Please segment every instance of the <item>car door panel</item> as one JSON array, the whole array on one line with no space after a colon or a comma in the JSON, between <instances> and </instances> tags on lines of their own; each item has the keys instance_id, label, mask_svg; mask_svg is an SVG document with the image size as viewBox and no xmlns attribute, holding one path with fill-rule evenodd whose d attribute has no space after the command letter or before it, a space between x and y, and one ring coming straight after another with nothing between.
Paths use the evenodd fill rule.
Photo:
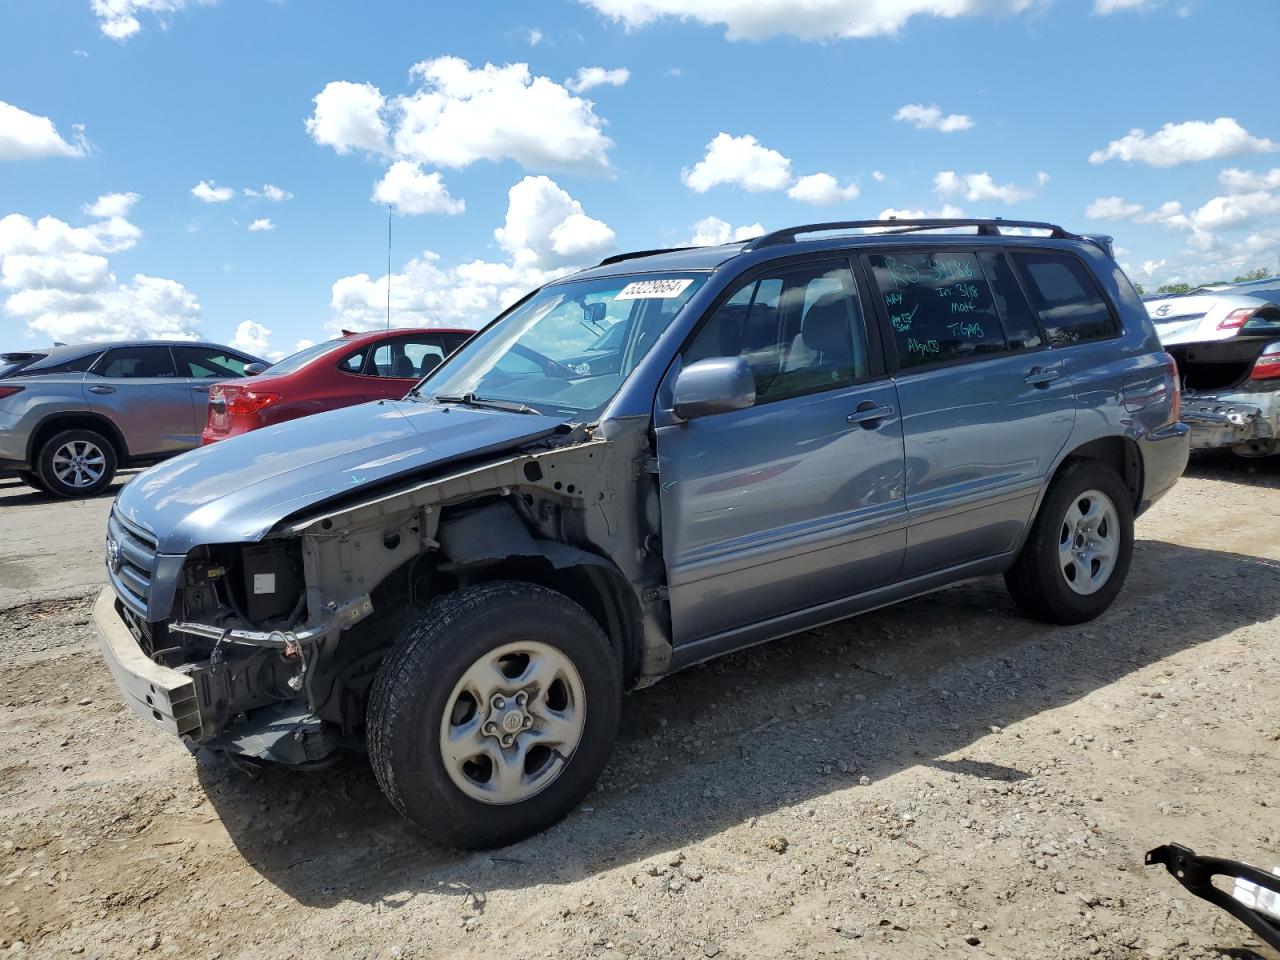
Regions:
<instances>
[{"instance_id":1,"label":"car door panel","mask_svg":"<svg viewBox=\"0 0 1280 960\"><path fill-rule=\"evenodd\" d=\"M106 352L85 378L84 387L91 409L109 418L124 437L131 457L161 456L193 448L199 443L189 385L185 379L177 377L168 347L147 345L138 347L114 348Z\"/></svg>"},{"instance_id":2,"label":"car door panel","mask_svg":"<svg viewBox=\"0 0 1280 960\"><path fill-rule=\"evenodd\" d=\"M876 384L799 398L658 429L658 443L664 544L673 621L678 644L878 587L896 579L905 542L901 421L894 415L872 429L846 423L846 417L864 401L893 406L897 396L892 384Z\"/></svg>"},{"instance_id":3,"label":"car door panel","mask_svg":"<svg viewBox=\"0 0 1280 960\"><path fill-rule=\"evenodd\" d=\"M848 262L828 260L766 268L737 287L715 308L682 354L683 364L723 356L743 357L757 379L756 404L749 408L688 421L661 417L656 431L663 538L673 629L679 647L771 618L853 596L892 582L898 575L905 542L903 442L896 389L872 355Z\"/></svg>"}]
</instances>

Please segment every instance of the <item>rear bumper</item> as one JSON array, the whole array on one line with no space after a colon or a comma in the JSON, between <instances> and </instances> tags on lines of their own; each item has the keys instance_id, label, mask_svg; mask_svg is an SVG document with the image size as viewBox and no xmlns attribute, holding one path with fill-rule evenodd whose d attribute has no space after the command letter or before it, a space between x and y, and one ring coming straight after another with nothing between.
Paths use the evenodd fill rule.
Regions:
<instances>
[{"instance_id":1,"label":"rear bumper","mask_svg":"<svg viewBox=\"0 0 1280 960\"><path fill-rule=\"evenodd\" d=\"M126 703L134 712L175 736L200 737L202 729L201 710L193 677L154 662L146 656L118 610L116 596L110 588L104 588L94 604L93 618L98 631L100 649L108 667L121 689Z\"/></svg>"},{"instance_id":2,"label":"rear bumper","mask_svg":"<svg viewBox=\"0 0 1280 960\"><path fill-rule=\"evenodd\" d=\"M1182 475L1189 460L1191 428L1182 421L1158 428L1140 439L1139 444L1142 460L1143 490L1137 513L1141 514L1170 490Z\"/></svg>"}]
</instances>

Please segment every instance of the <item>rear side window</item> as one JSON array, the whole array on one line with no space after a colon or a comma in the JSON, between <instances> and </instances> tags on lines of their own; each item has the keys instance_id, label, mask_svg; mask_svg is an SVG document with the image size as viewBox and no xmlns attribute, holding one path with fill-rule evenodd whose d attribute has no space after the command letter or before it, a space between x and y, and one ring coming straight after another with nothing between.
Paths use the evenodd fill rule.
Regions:
<instances>
[{"instance_id":1,"label":"rear side window","mask_svg":"<svg viewBox=\"0 0 1280 960\"><path fill-rule=\"evenodd\" d=\"M97 353L91 353L83 356L57 363L37 361L28 366L13 372L12 376L41 376L53 374L74 373L83 373L88 371L101 354ZM3 377L2 365L0 365L0 377Z\"/></svg>"},{"instance_id":2,"label":"rear side window","mask_svg":"<svg viewBox=\"0 0 1280 960\"><path fill-rule=\"evenodd\" d=\"M368 351L367 348L362 348L346 356L338 364L338 369L349 374L357 374L361 373L365 360Z\"/></svg>"},{"instance_id":3,"label":"rear side window","mask_svg":"<svg viewBox=\"0 0 1280 960\"><path fill-rule=\"evenodd\" d=\"M1038 348L1043 345L1043 338L1037 324L1036 318L1025 299L1015 275L1003 253L999 251L982 251L977 254L991 285L994 301L1003 319L1005 332L1010 350L1015 351Z\"/></svg>"},{"instance_id":4,"label":"rear side window","mask_svg":"<svg viewBox=\"0 0 1280 960\"><path fill-rule=\"evenodd\" d=\"M874 282L888 316L899 365L905 369L1005 351L1007 343L994 304L991 288L974 253L959 251L914 251L867 256Z\"/></svg>"},{"instance_id":5,"label":"rear side window","mask_svg":"<svg viewBox=\"0 0 1280 960\"><path fill-rule=\"evenodd\" d=\"M176 347L174 351L181 376L200 379L214 378L223 379L243 377L247 361L240 357L226 352L200 347Z\"/></svg>"},{"instance_id":6,"label":"rear side window","mask_svg":"<svg viewBox=\"0 0 1280 960\"><path fill-rule=\"evenodd\" d=\"M1082 262L1070 255L1040 251L1017 251L1010 254L1020 272L1033 307L1037 311L1051 346L1062 346L1111 337L1117 332L1115 321L1093 277Z\"/></svg>"},{"instance_id":7,"label":"rear side window","mask_svg":"<svg viewBox=\"0 0 1280 960\"><path fill-rule=\"evenodd\" d=\"M142 379L175 377L176 373L171 352L167 346L139 346L112 349L108 351L93 369L92 373L108 379Z\"/></svg>"}]
</instances>

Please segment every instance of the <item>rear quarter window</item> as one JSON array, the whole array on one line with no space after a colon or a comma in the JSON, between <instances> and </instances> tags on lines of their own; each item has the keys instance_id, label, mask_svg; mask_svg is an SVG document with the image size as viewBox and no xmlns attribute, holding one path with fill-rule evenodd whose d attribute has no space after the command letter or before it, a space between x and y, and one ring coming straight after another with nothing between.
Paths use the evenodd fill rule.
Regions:
<instances>
[{"instance_id":1,"label":"rear quarter window","mask_svg":"<svg viewBox=\"0 0 1280 960\"><path fill-rule=\"evenodd\" d=\"M1016 251L1011 253L1012 260L1019 271L1032 306L1036 310L1051 346L1063 346L1112 337L1119 331L1110 308L1090 271L1080 260L1068 254L1040 251Z\"/></svg>"},{"instance_id":2,"label":"rear quarter window","mask_svg":"<svg viewBox=\"0 0 1280 960\"><path fill-rule=\"evenodd\" d=\"M965 251L907 251L867 256L875 288L887 315L899 366L906 369L1006 351L1007 345L990 286L975 254Z\"/></svg>"}]
</instances>

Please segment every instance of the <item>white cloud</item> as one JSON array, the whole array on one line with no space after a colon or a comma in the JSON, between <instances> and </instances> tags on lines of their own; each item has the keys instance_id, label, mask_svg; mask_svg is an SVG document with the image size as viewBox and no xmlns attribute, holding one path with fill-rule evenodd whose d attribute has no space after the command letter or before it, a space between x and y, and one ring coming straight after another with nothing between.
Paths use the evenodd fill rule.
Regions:
<instances>
[{"instance_id":1,"label":"white cloud","mask_svg":"<svg viewBox=\"0 0 1280 960\"><path fill-rule=\"evenodd\" d=\"M271 330L258 322L251 320L245 320L238 325L229 343L230 346L258 357L267 357L271 352L270 344Z\"/></svg>"},{"instance_id":2,"label":"white cloud","mask_svg":"<svg viewBox=\"0 0 1280 960\"><path fill-rule=\"evenodd\" d=\"M260 199L272 202L282 202L292 199L294 195L290 192L282 189L275 185L267 183L259 191L252 188L245 188L242 194L248 199Z\"/></svg>"},{"instance_id":3,"label":"white cloud","mask_svg":"<svg viewBox=\"0 0 1280 960\"><path fill-rule=\"evenodd\" d=\"M41 339L71 342L117 338L192 337L198 335L200 307L194 295L177 281L136 273L130 281L120 281L111 270L106 254L134 247L142 232L122 216L137 198L128 194L106 195L85 209L101 209L107 217L78 228L49 215L36 221L15 213L0 219L0 285L10 292L3 304L4 314L26 324L28 334Z\"/></svg>"},{"instance_id":4,"label":"white cloud","mask_svg":"<svg viewBox=\"0 0 1280 960\"><path fill-rule=\"evenodd\" d=\"M1191 224L1199 230L1211 232L1244 225L1263 217L1270 217L1280 214L1280 197L1264 191L1213 197L1190 215Z\"/></svg>"},{"instance_id":5,"label":"white cloud","mask_svg":"<svg viewBox=\"0 0 1280 960\"><path fill-rule=\"evenodd\" d=\"M393 205L397 213L405 215L431 214L435 213L450 214L462 213L466 207L464 201L452 197L444 184L440 172L424 173L419 164L408 161L396 161L388 170L383 179L376 184L371 199L376 203Z\"/></svg>"},{"instance_id":6,"label":"white cloud","mask_svg":"<svg viewBox=\"0 0 1280 960\"><path fill-rule=\"evenodd\" d=\"M964 216L964 211L957 206L947 203L938 209L906 208L887 207L879 213L877 219L884 220L892 219L907 220L932 219L947 219L960 218Z\"/></svg>"},{"instance_id":7,"label":"white cloud","mask_svg":"<svg viewBox=\"0 0 1280 960\"><path fill-rule=\"evenodd\" d=\"M529 176L516 184L509 190L509 203L504 226L496 229L494 234L500 246L510 254L516 267L546 269L582 263L598 258L614 247L615 233L605 223L585 215L581 204L546 176Z\"/></svg>"},{"instance_id":8,"label":"white cloud","mask_svg":"<svg viewBox=\"0 0 1280 960\"><path fill-rule=\"evenodd\" d=\"M91 9L98 18L101 32L112 39L122 42L141 31L141 24L136 15L140 12L148 12L161 17L181 10L189 5L189 0L91 0ZM197 0L201 3L209 3L215 0Z\"/></svg>"},{"instance_id":9,"label":"white cloud","mask_svg":"<svg viewBox=\"0 0 1280 960\"><path fill-rule=\"evenodd\" d=\"M1238 168L1229 168L1220 172L1218 180L1230 193L1246 193L1264 190L1273 190L1280 189L1280 167L1263 172L1246 171Z\"/></svg>"},{"instance_id":10,"label":"white cloud","mask_svg":"<svg viewBox=\"0 0 1280 960\"><path fill-rule=\"evenodd\" d=\"M884 182L887 178L883 172L879 170L873 170L871 174L872 178L877 182Z\"/></svg>"},{"instance_id":11,"label":"white cloud","mask_svg":"<svg viewBox=\"0 0 1280 960\"><path fill-rule=\"evenodd\" d=\"M1189 225L1188 220L1179 201L1167 201L1154 210L1144 212L1135 217L1136 221L1142 223L1156 223L1168 227L1183 228Z\"/></svg>"},{"instance_id":12,"label":"white cloud","mask_svg":"<svg viewBox=\"0 0 1280 960\"><path fill-rule=\"evenodd\" d=\"M410 260L401 271L390 276L393 326L480 326L530 290L574 268L591 262L612 249L614 234L608 226L585 215L580 204L547 177L526 177L509 190L509 205L504 226L494 232L499 243L511 256L509 263L477 260L449 267L442 266L438 255L428 250ZM388 278L361 273L339 279L332 286L330 330L369 329L384 324Z\"/></svg>"},{"instance_id":13,"label":"white cloud","mask_svg":"<svg viewBox=\"0 0 1280 960\"><path fill-rule=\"evenodd\" d=\"M914 16L954 17L984 15L998 16L1023 12L1037 5L1040 0L580 0L629 28L639 28L664 18L691 20L706 25L724 26L729 40L758 40L781 34L812 40L859 38L895 34Z\"/></svg>"},{"instance_id":14,"label":"white cloud","mask_svg":"<svg viewBox=\"0 0 1280 960\"><path fill-rule=\"evenodd\" d=\"M859 195L860 191L856 184L850 183L841 188L835 177L823 172L798 178L788 191L788 195L791 199L815 205L825 206L853 200Z\"/></svg>"},{"instance_id":15,"label":"white cloud","mask_svg":"<svg viewBox=\"0 0 1280 960\"><path fill-rule=\"evenodd\" d=\"M259 218L252 221L247 228L249 232L264 232L273 230L277 227L270 218Z\"/></svg>"},{"instance_id":16,"label":"white cloud","mask_svg":"<svg viewBox=\"0 0 1280 960\"><path fill-rule=\"evenodd\" d=\"M1140 11L1154 7L1159 0L1095 0L1094 7L1094 12L1102 16L1125 11Z\"/></svg>"},{"instance_id":17,"label":"white cloud","mask_svg":"<svg viewBox=\"0 0 1280 960\"><path fill-rule=\"evenodd\" d=\"M592 88L605 85L617 87L624 85L630 79L630 71L626 68L618 68L610 70L598 66L580 68L575 77L565 80L565 86L574 93L581 93Z\"/></svg>"},{"instance_id":18,"label":"white cloud","mask_svg":"<svg viewBox=\"0 0 1280 960\"><path fill-rule=\"evenodd\" d=\"M539 28L530 28L526 33L526 41L530 47L536 47L544 40L544 33Z\"/></svg>"},{"instance_id":19,"label":"white cloud","mask_svg":"<svg viewBox=\"0 0 1280 960\"><path fill-rule=\"evenodd\" d=\"M1031 191L1013 184L996 184L992 177L985 172L960 175L953 171L941 171L935 177L934 183L936 192L941 196L962 196L967 200L973 202L987 202L1015 203L1033 196Z\"/></svg>"},{"instance_id":20,"label":"white cloud","mask_svg":"<svg viewBox=\"0 0 1280 960\"><path fill-rule=\"evenodd\" d=\"M305 122L306 130L317 144L332 146L340 156L354 149L377 153L387 152L389 132L388 125L382 114L388 105L380 90L371 84L334 81L328 83L313 99L316 108Z\"/></svg>"},{"instance_id":21,"label":"white cloud","mask_svg":"<svg viewBox=\"0 0 1280 960\"><path fill-rule=\"evenodd\" d=\"M69 142L60 135L51 119L27 112L4 101L0 101L0 161L40 159L52 157L82 157L88 153L89 148L81 125L73 125L73 142Z\"/></svg>"},{"instance_id":22,"label":"white cloud","mask_svg":"<svg viewBox=\"0 0 1280 960\"><path fill-rule=\"evenodd\" d=\"M1141 204L1129 202L1118 196L1113 195L1107 197L1097 198L1088 205L1085 210L1085 216L1090 219L1111 220L1130 220L1145 210Z\"/></svg>"},{"instance_id":23,"label":"white cloud","mask_svg":"<svg viewBox=\"0 0 1280 960\"><path fill-rule=\"evenodd\" d=\"M192 196L206 203L222 203L231 200L236 193L231 187L220 187L212 180L203 180L190 190Z\"/></svg>"},{"instance_id":24,"label":"white cloud","mask_svg":"<svg viewBox=\"0 0 1280 960\"><path fill-rule=\"evenodd\" d=\"M132 207L140 198L139 194L131 192L106 194L99 197L94 203L84 205L83 212L89 216L98 218L127 217Z\"/></svg>"},{"instance_id":25,"label":"white cloud","mask_svg":"<svg viewBox=\"0 0 1280 960\"><path fill-rule=\"evenodd\" d=\"M930 129L942 132L951 132L967 130L974 126L974 122L968 115L958 114L944 114L936 104L927 105L916 103L903 105L892 118L896 121L912 123L917 129Z\"/></svg>"},{"instance_id":26,"label":"white cloud","mask_svg":"<svg viewBox=\"0 0 1280 960\"><path fill-rule=\"evenodd\" d=\"M304 338L297 341L294 347L294 352L299 352L310 347L315 345L315 341L305 338Z\"/></svg>"},{"instance_id":27,"label":"white cloud","mask_svg":"<svg viewBox=\"0 0 1280 960\"><path fill-rule=\"evenodd\" d=\"M1164 124L1156 133L1148 135L1144 130L1135 128L1125 136L1090 154L1089 163L1098 164L1114 159L1130 162L1141 162L1154 167L1170 167L1186 163L1245 154L1273 152L1280 148L1277 144L1267 139L1252 136L1233 118L1221 117L1211 122L1197 121Z\"/></svg>"},{"instance_id":28,"label":"white cloud","mask_svg":"<svg viewBox=\"0 0 1280 960\"><path fill-rule=\"evenodd\" d=\"M763 146L753 135L736 137L722 131L708 144L705 156L693 168L682 171L682 181L696 192L703 193L720 184L736 184L750 192L784 190L792 181L789 159L777 151Z\"/></svg>"},{"instance_id":29,"label":"white cloud","mask_svg":"<svg viewBox=\"0 0 1280 960\"><path fill-rule=\"evenodd\" d=\"M543 76L532 76L527 64L517 63L499 67L488 63L474 70L466 60L447 56L414 64L409 74L423 83L418 91L396 99L394 106L399 116L393 146L398 157L450 168L463 168L479 160L512 160L531 170L550 169L602 173L610 170L607 154L613 143L603 132L603 120L595 114L592 102L571 95L565 87Z\"/></svg>"},{"instance_id":30,"label":"white cloud","mask_svg":"<svg viewBox=\"0 0 1280 960\"><path fill-rule=\"evenodd\" d=\"M762 235L766 231L760 222L734 228L729 222L713 216L708 216L694 224L694 233L686 245L693 246L713 246L742 241Z\"/></svg>"}]
</instances>

